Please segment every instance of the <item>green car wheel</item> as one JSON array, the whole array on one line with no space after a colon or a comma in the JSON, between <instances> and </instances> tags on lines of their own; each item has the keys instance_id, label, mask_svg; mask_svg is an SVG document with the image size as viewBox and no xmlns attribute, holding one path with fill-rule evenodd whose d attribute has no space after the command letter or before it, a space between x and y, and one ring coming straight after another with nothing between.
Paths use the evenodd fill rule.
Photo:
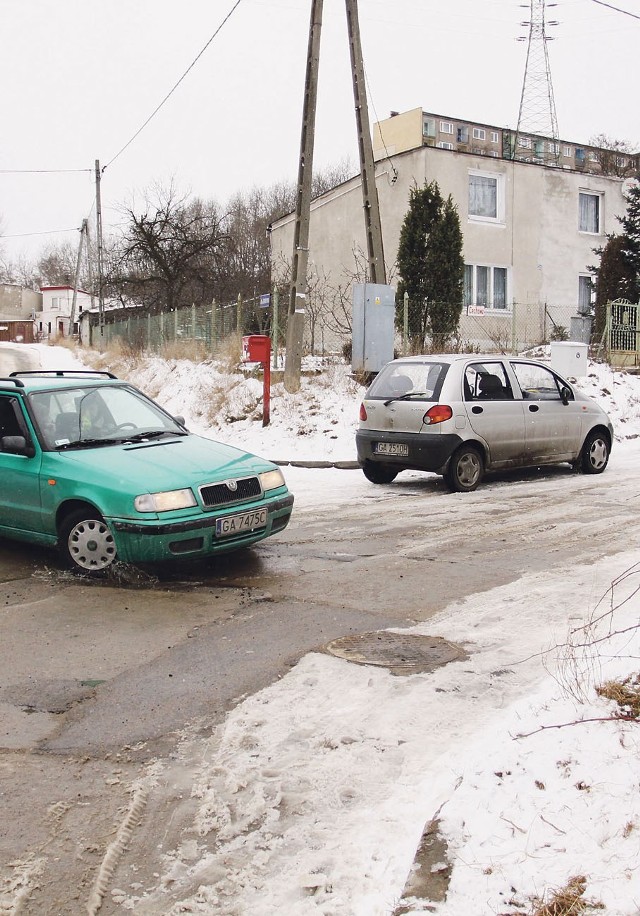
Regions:
<instances>
[{"instance_id":1,"label":"green car wheel","mask_svg":"<svg viewBox=\"0 0 640 916\"><path fill-rule=\"evenodd\" d=\"M71 513L62 523L60 535L60 544L64 558L71 568L84 573L102 573L112 565L116 558L116 546L110 529L103 519L91 507Z\"/></svg>"}]
</instances>

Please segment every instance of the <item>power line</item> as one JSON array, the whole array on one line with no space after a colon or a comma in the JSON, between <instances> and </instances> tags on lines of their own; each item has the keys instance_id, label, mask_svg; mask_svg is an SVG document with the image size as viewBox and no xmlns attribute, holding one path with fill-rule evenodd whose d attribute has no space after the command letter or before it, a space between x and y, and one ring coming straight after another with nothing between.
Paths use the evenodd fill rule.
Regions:
<instances>
[{"instance_id":1,"label":"power line","mask_svg":"<svg viewBox=\"0 0 640 916\"><path fill-rule=\"evenodd\" d=\"M165 104L188 74L216 37L240 4L241 0L236 0L232 8L220 24L195 58L175 84L141 126L129 140L102 168L103 172L128 148Z\"/></svg>"},{"instance_id":2,"label":"power line","mask_svg":"<svg viewBox=\"0 0 640 916\"><path fill-rule=\"evenodd\" d=\"M607 8L640 20L640 15L631 12L617 7L605 2L602 0L592 0L592 2Z\"/></svg>"},{"instance_id":3,"label":"power line","mask_svg":"<svg viewBox=\"0 0 640 916\"><path fill-rule=\"evenodd\" d=\"M16 234L0 235L0 240L5 239L23 238L24 237L47 235L79 231L79 227L71 227L73 228L62 229Z\"/></svg>"},{"instance_id":4,"label":"power line","mask_svg":"<svg viewBox=\"0 0 640 916\"><path fill-rule=\"evenodd\" d=\"M91 172L93 169L0 169L0 174L43 174L66 173L82 173Z\"/></svg>"}]
</instances>

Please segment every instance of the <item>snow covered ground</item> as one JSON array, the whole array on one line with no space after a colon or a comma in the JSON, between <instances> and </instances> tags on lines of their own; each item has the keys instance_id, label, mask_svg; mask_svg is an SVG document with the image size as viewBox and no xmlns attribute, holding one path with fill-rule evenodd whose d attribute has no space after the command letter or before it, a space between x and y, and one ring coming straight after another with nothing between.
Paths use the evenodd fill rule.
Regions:
<instances>
[{"instance_id":1,"label":"snow covered ground","mask_svg":"<svg viewBox=\"0 0 640 916\"><path fill-rule=\"evenodd\" d=\"M438 814L452 875L446 901L428 905L439 916L559 916L600 911L615 916L640 915L640 747L637 721L620 719L621 707L595 692L606 681L634 675L639 671L640 561L636 548L586 567L566 567L558 575L535 574L457 604L409 632L445 636L469 649L469 657L428 675L394 676L388 671L311 653L280 681L239 703L207 741L194 791L199 803L192 839L166 854L156 893L139 897L127 890L119 900L123 909L142 914L201 913L234 916L387 916L398 905L424 825ZM127 369L127 376L173 412L185 415L190 428L277 460L352 460L360 390L342 366L327 366L319 376L306 378L297 396L275 387L270 427L260 426L260 383L239 373L223 373L213 364L149 359ZM625 473L633 483L640 453L640 380L596 364L578 385L608 409L617 435L608 474ZM368 485L357 471L284 469L300 512L319 503L330 473L334 500L349 499ZM72 366L75 355L58 348L39 348L43 366ZM553 894L571 884L575 908L552 909ZM425 912L424 902L403 900L404 913Z\"/></svg>"}]
</instances>

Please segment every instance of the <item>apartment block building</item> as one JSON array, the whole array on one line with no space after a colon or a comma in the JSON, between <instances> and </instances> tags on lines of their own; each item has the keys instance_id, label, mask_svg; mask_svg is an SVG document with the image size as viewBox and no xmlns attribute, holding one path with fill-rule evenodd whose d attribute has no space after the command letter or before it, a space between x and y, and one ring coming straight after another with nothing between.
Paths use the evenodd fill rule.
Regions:
<instances>
[{"instance_id":1,"label":"apartment block building","mask_svg":"<svg viewBox=\"0 0 640 916\"><path fill-rule=\"evenodd\" d=\"M550 149L534 145L542 139L526 136L515 138L510 131L484 124L431 114L418 108L374 125L376 181L380 206L387 275L393 285L399 238L412 187L436 180L444 197L451 195L460 217L465 265L463 327L475 326L478 316L487 316L515 340L528 344L547 337L546 321L569 327L570 317L589 314L593 295L592 265L598 261L594 250L606 244L607 235L620 230L617 218L626 211L625 190L638 168L637 156L619 156L612 172L595 159L598 149L563 142L548 161L543 155ZM309 269L324 281L325 302L336 289L343 298L353 280L362 280L363 253L367 251L360 174L311 202ZM272 251L274 276L291 260L294 220L291 213L273 224Z\"/></svg>"}]
</instances>

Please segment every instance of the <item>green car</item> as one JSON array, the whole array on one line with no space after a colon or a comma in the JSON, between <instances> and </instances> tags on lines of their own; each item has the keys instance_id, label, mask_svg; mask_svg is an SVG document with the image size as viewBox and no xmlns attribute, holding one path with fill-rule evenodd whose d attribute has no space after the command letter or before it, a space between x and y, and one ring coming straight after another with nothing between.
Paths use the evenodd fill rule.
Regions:
<instances>
[{"instance_id":1,"label":"green car","mask_svg":"<svg viewBox=\"0 0 640 916\"><path fill-rule=\"evenodd\" d=\"M157 563L178 558L202 558L248 546L286 528L294 505L280 469L272 463L241 450L189 433L181 417L172 417L138 389L107 372L57 371L15 372L0 381L0 536L59 548L70 567L88 574L101 574L117 560L129 563Z\"/></svg>"}]
</instances>

